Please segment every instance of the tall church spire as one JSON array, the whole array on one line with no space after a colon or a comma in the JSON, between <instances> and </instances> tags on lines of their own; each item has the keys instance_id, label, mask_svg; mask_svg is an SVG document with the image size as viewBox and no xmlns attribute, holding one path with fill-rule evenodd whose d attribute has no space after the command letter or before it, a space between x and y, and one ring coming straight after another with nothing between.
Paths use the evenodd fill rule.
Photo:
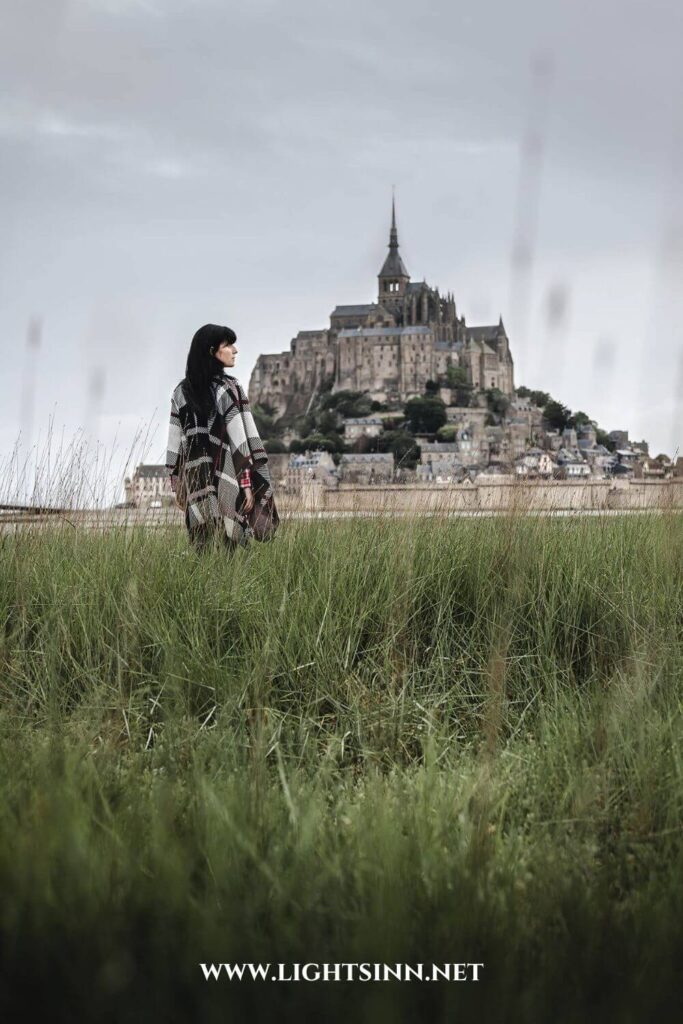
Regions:
<instances>
[{"instance_id":1,"label":"tall church spire","mask_svg":"<svg viewBox=\"0 0 683 1024\"><path fill-rule=\"evenodd\" d=\"M390 232L389 247L389 251L379 275L380 279L387 278L404 278L409 281L409 275L399 253L399 247L395 213L395 199L392 194L392 220Z\"/></svg>"},{"instance_id":2,"label":"tall church spire","mask_svg":"<svg viewBox=\"0 0 683 1024\"><path fill-rule=\"evenodd\" d=\"M398 249L398 239L395 216L395 197L392 191L392 221L390 233L390 240L389 244L390 248L394 248Z\"/></svg>"}]
</instances>

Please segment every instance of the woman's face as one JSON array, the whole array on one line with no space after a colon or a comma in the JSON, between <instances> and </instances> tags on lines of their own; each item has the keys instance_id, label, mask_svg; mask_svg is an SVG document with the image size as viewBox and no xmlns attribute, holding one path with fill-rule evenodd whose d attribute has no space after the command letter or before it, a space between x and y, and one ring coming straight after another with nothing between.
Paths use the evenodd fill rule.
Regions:
<instances>
[{"instance_id":1,"label":"woman's face","mask_svg":"<svg viewBox=\"0 0 683 1024\"><path fill-rule=\"evenodd\" d=\"M235 364L237 350L236 343L232 342L222 342L218 349L214 353L216 359L225 367L233 367Z\"/></svg>"}]
</instances>

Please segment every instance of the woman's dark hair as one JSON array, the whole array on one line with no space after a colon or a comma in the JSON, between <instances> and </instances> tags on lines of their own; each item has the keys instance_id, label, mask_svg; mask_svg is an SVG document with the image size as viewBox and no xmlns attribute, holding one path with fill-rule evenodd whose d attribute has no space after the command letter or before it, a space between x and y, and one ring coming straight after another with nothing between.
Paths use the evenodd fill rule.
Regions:
<instances>
[{"instance_id":1,"label":"woman's dark hair","mask_svg":"<svg viewBox=\"0 0 683 1024\"><path fill-rule=\"evenodd\" d=\"M182 385L188 404L196 416L207 419L212 415L214 407L214 398L210 385L215 376L223 376L223 364L213 356L223 342L236 343L236 333L228 327L208 324L200 328L193 337L188 354L186 366L186 375Z\"/></svg>"}]
</instances>

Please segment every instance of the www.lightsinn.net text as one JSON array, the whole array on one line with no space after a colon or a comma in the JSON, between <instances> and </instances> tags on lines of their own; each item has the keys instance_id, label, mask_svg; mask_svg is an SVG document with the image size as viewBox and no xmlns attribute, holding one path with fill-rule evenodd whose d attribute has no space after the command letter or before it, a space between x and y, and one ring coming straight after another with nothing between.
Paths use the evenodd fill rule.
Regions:
<instances>
[{"instance_id":1,"label":"www.lightsinn.net text","mask_svg":"<svg viewBox=\"0 0 683 1024\"><path fill-rule=\"evenodd\" d=\"M479 982L484 968L484 963L419 964L348 962L338 963L200 963L200 968L206 981L269 981L278 982L355 981L377 982L394 981L440 981Z\"/></svg>"}]
</instances>

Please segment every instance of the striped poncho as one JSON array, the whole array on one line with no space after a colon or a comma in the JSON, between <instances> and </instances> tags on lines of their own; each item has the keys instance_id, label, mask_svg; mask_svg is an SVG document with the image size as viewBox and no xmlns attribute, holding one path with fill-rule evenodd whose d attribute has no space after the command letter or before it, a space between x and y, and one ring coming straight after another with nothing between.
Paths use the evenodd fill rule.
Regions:
<instances>
[{"instance_id":1,"label":"striped poncho","mask_svg":"<svg viewBox=\"0 0 683 1024\"><path fill-rule=\"evenodd\" d=\"M172 393L166 465L174 488L180 473L184 473L189 497L184 517L188 531L223 520L228 533L235 541L245 541L246 520L240 511L243 498L239 485L251 485L256 503L264 503L273 496L267 457L250 409L248 398L237 379L227 374L217 374L211 384L215 399L215 413L208 421L199 419L186 401L182 380Z\"/></svg>"}]
</instances>

